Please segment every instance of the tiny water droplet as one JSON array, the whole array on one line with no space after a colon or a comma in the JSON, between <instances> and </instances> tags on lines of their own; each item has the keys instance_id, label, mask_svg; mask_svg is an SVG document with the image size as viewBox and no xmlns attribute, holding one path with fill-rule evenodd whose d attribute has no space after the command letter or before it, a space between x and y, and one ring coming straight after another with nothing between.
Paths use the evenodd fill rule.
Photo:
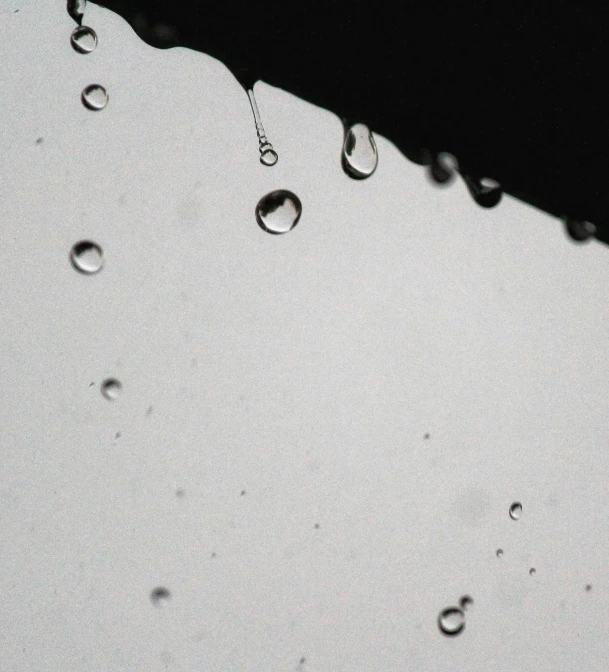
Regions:
<instances>
[{"instance_id":1,"label":"tiny water droplet","mask_svg":"<svg viewBox=\"0 0 609 672\"><path fill-rule=\"evenodd\" d=\"M349 128L345 135L342 152L342 162L343 168L347 174L356 179L364 179L370 177L374 172L378 164L378 153L375 141L372 133L366 125L361 123L356 123Z\"/></svg>"},{"instance_id":2,"label":"tiny water droplet","mask_svg":"<svg viewBox=\"0 0 609 672\"><path fill-rule=\"evenodd\" d=\"M522 507L521 503L517 502L516 502L511 505L509 512L510 517L514 520L516 521L520 519L522 512Z\"/></svg>"},{"instance_id":3,"label":"tiny water droplet","mask_svg":"<svg viewBox=\"0 0 609 672\"><path fill-rule=\"evenodd\" d=\"M71 248L70 259L72 264L75 269L84 274L94 274L100 271L103 266L104 261L103 256L103 252L100 246L91 241L80 241Z\"/></svg>"},{"instance_id":4,"label":"tiny water droplet","mask_svg":"<svg viewBox=\"0 0 609 672\"><path fill-rule=\"evenodd\" d=\"M44 139L43 137L40 137L36 139L36 145L39 145L43 143Z\"/></svg>"},{"instance_id":5,"label":"tiny water droplet","mask_svg":"<svg viewBox=\"0 0 609 672\"><path fill-rule=\"evenodd\" d=\"M103 396L107 399L111 401L115 400L119 397L122 390L122 386L121 382L114 378L110 378L103 381L101 385L101 391Z\"/></svg>"},{"instance_id":6,"label":"tiny water droplet","mask_svg":"<svg viewBox=\"0 0 609 672\"><path fill-rule=\"evenodd\" d=\"M266 195L258 202L255 212L257 222L262 229L272 234L283 234L293 229L298 222L302 213L302 205L298 197L290 191L284 190L276 190Z\"/></svg>"},{"instance_id":7,"label":"tiny water droplet","mask_svg":"<svg viewBox=\"0 0 609 672\"><path fill-rule=\"evenodd\" d=\"M441 612L438 617L438 625L441 632L448 636L455 636L460 634L465 628L465 617L462 609L455 607L449 607Z\"/></svg>"},{"instance_id":8,"label":"tiny water droplet","mask_svg":"<svg viewBox=\"0 0 609 672\"><path fill-rule=\"evenodd\" d=\"M500 558L502 557L504 553L502 549L497 549L496 554L497 557Z\"/></svg>"},{"instance_id":9,"label":"tiny water droplet","mask_svg":"<svg viewBox=\"0 0 609 672\"><path fill-rule=\"evenodd\" d=\"M79 24L81 23L86 7L86 0L67 0L67 10L70 16Z\"/></svg>"},{"instance_id":10,"label":"tiny water droplet","mask_svg":"<svg viewBox=\"0 0 609 672\"><path fill-rule=\"evenodd\" d=\"M94 111L98 111L104 109L108 102L109 96L104 87L98 84L91 84L84 88L81 96L83 104L88 108Z\"/></svg>"},{"instance_id":11,"label":"tiny water droplet","mask_svg":"<svg viewBox=\"0 0 609 672\"><path fill-rule=\"evenodd\" d=\"M536 570L535 568L531 568L529 571L529 574L532 576L536 574Z\"/></svg>"},{"instance_id":12,"label":"tiny water droplet","mask_svg":"<svg viewBox=\"0 0 609 672\"><path fill-rule=\"evenodd\" d=\"M592 586L591 584L587 584L585 587L585 590L588 592L592 590Z\"/></svg>"},{"instance_id":13,"label":"tiny water droplet","mask_svg":"<svg viewBox=\"0 0 609 672\"><path fill-rule=\"evenodd\" d=\"M436 155L431 157L431 161L428 169L430 178L436 183L442 185L447 185L454 181L455 175L458 170L458 162L455 156L446 152L441 152Z\"/></svg>"},{"instance_id":14,"label":"tiny water droplet","mask_svg":"<svg viewBox=\"0 0 609 672\"><path fill-rule=\"evenodd\" d=\"M162 606L168 602L171 596L170 592L167 588L163 587L157 587L152 590L150 597L152 602L156 606Z\"/></svg>"},{"instance_id":15,"label":"tiny water droplet","mask_svg":"<svg viewBox=\"0 0 609 672\"><path fill-rule=\"evenodd\" d=\"M472 597L468 595L465 595L460 598L460 600L459 604L462 610L465 611L474 604L474 601Z\"/></svg>"},{"instance_id":16,"label":"tiny water droplet","mask_svg":"<svg viewBox=\"0 0 609 672\"><path fill-rule=\"evenodd\" d=\"M80 26L75 28L71 35L71 44L75 51L82 54L87 54L92 52L96 48L98 40L97 35L92 28L85 26Z\"/></svg>"},{"instance_id":17,"label":"tiny water droplet","mask_svg":"<svg viewBox=\"0 0 609 672\"><path fill-rule=\"evenodd\" d=\"M470 193L478 205L485 208L495 207L500 201L502 196L502 190L500 185L497 181L487 177L477 178L467 175L463 175L464 180Z\"/></svg>"},{"instance_id":18,"label":"tiny water droplet","mask_svg":"<svg viewBox=\"0 0 609 672\"><path fill-rule=\"evenodd\" d=\"M567 235L575 242L581 243L586 242L595 236L597 229L595 225L587 221L567 217L563 219Z\"/></svg>"}]
</instances>

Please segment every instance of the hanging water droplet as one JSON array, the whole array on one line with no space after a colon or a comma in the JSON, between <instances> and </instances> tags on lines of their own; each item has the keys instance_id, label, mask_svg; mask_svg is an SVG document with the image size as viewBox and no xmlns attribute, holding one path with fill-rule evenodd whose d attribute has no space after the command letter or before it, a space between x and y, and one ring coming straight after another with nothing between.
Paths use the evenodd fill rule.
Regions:
<instances>
[{"instance_id":1,"label":"hanging water droplet","mask_svg":"<svg viewBox=\"0 0 609 672\"><path fill-rule=\"evenodd\" d=\"M165 587L157 587L152 590L150 596L152 603L156 606L162 606L166 604L169 600L171 596L170 591Z\"/></svg>"},{"instance_id":2,"label":"hanging water droplet","mask_svg":"<svg viewBox=\"0 0 609 672\"><path fill-rule=\"evenodd\" d=\"M378 162L378 154L376 144L372 133L366 125L361 123L356 123L349 128L346 133L343 145L342 156L342 164L346 173L357 179L364 179L370 177L376 169Z\"/></svg>"},{"instance_id":3,"label":"hanging water droplet","mask_svg":"<svg viewBox=\"0 0 609 672\"><path fill-rule=\"evenodd\" d=\"M448 636L455 636L460 634L465 628L465 617L463 612L460 608L454 607L449 607L441 612L438 617L438 625L441 632Z\"/></svg>"},{"instance_id":4,"label":"hanging water droplet","mask_svg":"<svg viewBox=\"0 0 609 672\"><path fill-rule=\"evenodd\" d=\"M573 241L581 243L588 241L596 235L597 227L590 222L567 217L564 221L565 228L568 235Z\"/></svg>"},{"instance_id":5,"label":"hanging water droplet","mask_svg":"<svg viewBox=\"0 0 609 672\"><path fill-rule=\"evenodd\" d=\"M273 234L283 234L293 229L299 221L302 211L302 206L298 197L290 191L284 190L276 190L266 195L258 202L255 212L257 221L261 228L266 231Z\"/></svg>"},{"instance_id":6,"label":"hanging water droplet","mask_svg":"<svg viewBox=\"0 0 609 672\"><path fill-rule=\"evenodd\" d=\"M460 602L459 603L462 610L465 611L472 606L473 606L474 601L472 597L468 595L465 595L460 598Z\"/></svg>"},{"instance_id":7,"label":"hanging water droplet","mask_svg":"<svg viewBox=\"0 0 609 672\"><path fill-rule=\"evenodd\" d=\"M92 28L85 26L80 26L75 28L71 35L70 41L73 48L78 52L82 54L87 54L92 52L96 48L98 40L97 35Z\"/></svg>"},{"instance_id":8,"label":"hanging water droplet","mask_svg":"<svg viewBox=\"0 0 609 672\"><path fill-rule=\"evenodd\" d=\"M521 503L517 502L516 502L511 505L509 512L510 517L514 520L516 521L520 519L522 512L522 507Z\"/></svg>"},{"instance_id":9,"label":"hanging water droplet","mask_svg":"<svg viewBox=\"0 0 609 672\"><path fill-rule=\"evenodd\" d=\"M482 207L489 208L496 206L500 202L502 195L502 190L500 185L497 181L487 177L477 178L467 175L462 175L467 187L475 201Z\"/></svg>"},{"instance_id":10,"label":"hanging water droplet","mask_svg":"<svg viewBox=\"0 0 609 672\"><path fill-rule=\"evenodd\" d=\"M73 246L71 250L70 257L71 262L74 268L80 272L86 274L94 274L100 271L103 266L103 252L100 246L91 241L80 241Z\"/></svg>"},{"instance_id":11,"label":"hanging water droplet","mask_svg":"<svg viewBox=\"0 0 609 672\"><path fill-rule=\"evenodd\" d=\"M110 97L104 87L98 84L92 84L84 88L82 95L82 101L87 108L96 111L102 110L107 104Z\"/></svg>"},{"instance_id":12,"label":"hanging water droplet","mask_svg":"<svg viewBox=\"0 0 609 672\"><path fill-rule=\"evenodd\" d=\"M86 7L86 0L67 0L67 10L70 16L79 24L81 23Z\"/></svg>"},{"instance_id":13,"label":"hanging water droplet","mask_svg":"<svg viewBox=\"0 0 609 672\"><path fill-rule=\"evenodd\" d=\"M278 160L278 155L271 144L266 137L262 123L254 93L252 89L248 89L248 95L253 113L259 142L260 162L266 166L272 166L276 164Z\"/></svg>"},{"instance_id":14,"label":"hanging water droplet","mask_svg":"<svg viewBox=\"0 0 609 672\"><path fill-rule=\"evenodd\" d=\"M496 554L497 557L500 558L502 557L504 552L503 551L502 549L497 549Z\"/></svg>"},{"instance_id":15,"label":"hanging water droplet","mask_svg":"<svg viewBox=\"0 0 609 672\"><path fill-rule=\"evenodd\" d=\"M101 385L101 391L103 396L107 399L111 401L116 400L119 396L122 390L122 385L120 381L114 378L110 378L103 381Z\"/></svg>"},{"instance_id":16,"label":"hanging water droplet","mask_svg":"<svg viewBox=\"0 0 609 672\"><path fill-rule=\"evenodd\" d=\"M431 156L431 161L428 169L428 173L433 182L443 185L449 185L454 179L455 175L458 170L458 162L455 156L446 152L441 152L434 156Z\"/></svg>"}]
</instances>

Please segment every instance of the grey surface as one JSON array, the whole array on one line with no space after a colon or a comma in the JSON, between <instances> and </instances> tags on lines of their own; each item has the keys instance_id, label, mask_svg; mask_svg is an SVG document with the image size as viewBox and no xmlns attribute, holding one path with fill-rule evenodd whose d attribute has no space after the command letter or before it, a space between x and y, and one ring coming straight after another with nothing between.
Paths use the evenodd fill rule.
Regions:
<instances>
[{"instance_id":1,"label":"grey surface","mask_svg":"<svg viewBox=\"0 0 609 672\"><path fill-rule=\"evenodd\" d=\"M567 239L559 222L508 197L491 212L475 206L461 180L445 190L434 186L384 138L377 136L379 167L369 181L352 181L341 170L342 124L334 115L260 82L255 89L264 127L280 158L275 168L261 167L248 97L227 69L213 58L181 49L158 51L141 42L121 18L90 3L83 22L98 31L99 47L86 57L71 50L72 23L62 1L1 1L0 6L0 256L2 319L0 350L0 575L2 579L1 670L378 671L478 671L607 670L608 578L608 371L607 248L594 243L578 247ZM263 194L282 187L299 195L304 213L293 232L270 236L255 223L254 207ZM69 265L69 248L80 239L92 239L104 249L105 266L96 276L82 276ZM438 632L437 614L466 594L473 596L462 635L449 639ZM111 99L103 112L91 112L80 103L80 91L91 82L105 85ZM99 385L112 376L124 385L118 400L104 399ZM167 604L154 606L149 594L160 585L172 591ZM524 505L519 522L508 516L513 501Z\"/></svg>"}]
</instances>

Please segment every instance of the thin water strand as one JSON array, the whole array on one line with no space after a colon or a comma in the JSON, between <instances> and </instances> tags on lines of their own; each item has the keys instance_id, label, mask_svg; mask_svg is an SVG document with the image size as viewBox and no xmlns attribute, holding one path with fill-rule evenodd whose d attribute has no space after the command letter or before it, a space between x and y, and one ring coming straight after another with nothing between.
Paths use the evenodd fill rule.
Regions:
<instances>
[{"instance_id":1,"label":"thin water strand","mask_svg":"<svg viewBox=\"0 0 609 672\"><path fill-rule=\"evenodd\" d=\"M67 0L67 10L69 15L81 26L83 16L86 8L86 0Z\"/></svg>"},{"instance_id":2,"label":"thin water strand","mask_svg":"<svg viewBox=\"0 0 609 672\"><path fill-rule=\"evenodd\" d=\"M278 154L273 148L272 144L267 139L264 128L262 124L260 115L253 90L254 89L248 89L248 95L254 117L259 144L260 161L263 165L272 166L276 164L278 160Z\"/></svg>"}]
</instances>

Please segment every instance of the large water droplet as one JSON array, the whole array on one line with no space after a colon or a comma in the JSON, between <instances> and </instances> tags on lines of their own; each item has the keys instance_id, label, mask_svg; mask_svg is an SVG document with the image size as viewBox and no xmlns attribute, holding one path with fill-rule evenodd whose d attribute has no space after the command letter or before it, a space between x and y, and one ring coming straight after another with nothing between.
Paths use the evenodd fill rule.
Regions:
<instances>
[{"instance_id":1,"label":"large water droplet","mask_svg":"<svg viewBox=\"0 0 609 672\"><path fill-rule=\"evenodd\" d=\"M372 133L366 124L358 123L351 126L346 133L343 146L342 155L342 162L344 170L352 177L359 179L364 179L370 177L374 172L378 163L378 154L376 144Z\"/></svg>"},{"instance_id":2,"label":"large water droplet","mask_svg":"<svg viewBox=\"0 0 609 672\"><path fill-rule=\"evenodd\" d=\"M76 51L82 54L87 54L92 52L96 48L98 40L95 32L92 28L85 26L80 26L75 28L71 35L71 45Z\"/></svg>"},{"instance_id":3,"label":"large water droplet","mask_svg":"<svg viewBox=\"0 0 609 672\"><path fill-rule=\"evenodd\" d=\"M110 378L103 381L101 385L101 391L104 397L109 400L114 401L119 397L122 390L122 385L120 381L114 378Z\"/></svg>"},{"instance_id":4,"label":"large water droplet","mask_svg":"<svg viewBox=\"0 0 609 672\"><path fill-rule=\"evenodd\" d=\"M487 177L477 178L467 175L463 175L467 187L475 201L482 207L489 208L496 206L500 202L502 195L502 190L500 185L497 181Z\"/></svg>"},{"instance_id":5,"label":"large water droplet","mask_svg":"<svg viewBox=\"0 0 609 672\"><path fill-rule=\"evenodd\" d=\"M67 10L69 14L76 22L80 24L86 8L86 0L67 0Z\"/></svg>"},{"instance_id":6,"label":"large water droplet","mask_svg":"<svg viewBox=\"0 0 609 672\"><path fill-rule=\"evenodd\" d=\"M285 190L276 190L266 195L258 202L255 212L257 221L261 228L266 231L273 234L282 234L287 232L294 228L299 221L302 211L302 205L298 197L292 192Z\"/></svg>"},{"instance_id":7,"label":"large water droplet","mask_svg":"<svg viewBox=\"0 0 609 672\"><path fill-rule=\"evenodd\" d=\"M521 503L517 502L514 502L511 506L509 512L510 517L514 520L519 520L521 516L522 512L522 507Z\"/></svg>"},{"instance_id":8,"label":"large water droplet","mask_svg":"<svg viewBox=\"0 0 609 672\"><path fill-rule=\"evenodd\" d=\"M564 219L565 228L567 233L572 240L580 243L588 241L595 236L597 229L596 225L589 222L568 217Z\"/></svg>"},{"instance_id":9,"label":"large water droplet","mask_svg":"<svg viewBox=\"0 0 609 672\"><path fill-rule=\"evenodd\" d=\"M103 252L100 246L91 241L80 241L73 246L71 250L70 257L71 262L74 268L80 272L86 274L93 274L99 272L103 266Z\"/></svg>"},{"instance_id":10,"label":"large water droplet","mask_svg":"<svg viewBox=\"0 0 609 672\"><path fill-rule=\"evenodd\" d=\"M82 101L87 108L96 111L102 110L107 104L109 99L109 95L104 87L98 84L93 84L86 86L82 93Z\"/></svg>"},{"instance_id":11,"label":"large water droplet","mask_svg":"<svg viewBox=\"0 0 609 672\"><path fill-rule=\"evenodd\" d=\"M430 164L428 169L428 173L433 182L442 185L448 185L453 181L458 170L458 160L451 154L446 152L442 152L430 157Z\"/></svg>"},{"instance_id":12,"label":"large water droplet","mask_svg":"<svg viewBox=\"0 0 609 672\"><path fill-rule=\"evenodd\" d=\"M462 609L455 607L449 607L441 612L438 617L438 625L441 632L448 636L455 636L460 634L465 628L465 617Z\"/></svg>"},{"instance_id":13,"label":"large water droplet","mask_svg":"<svg viewBox=\"0 0 609 672\"><path fill-rule=\"evenodd\" d=\"M150 596L152 603L156 606L162 606L166 604L169 600L171 596L170 591L165 587L155 587L151 592Z\"/></svg>"}]
</instances>

